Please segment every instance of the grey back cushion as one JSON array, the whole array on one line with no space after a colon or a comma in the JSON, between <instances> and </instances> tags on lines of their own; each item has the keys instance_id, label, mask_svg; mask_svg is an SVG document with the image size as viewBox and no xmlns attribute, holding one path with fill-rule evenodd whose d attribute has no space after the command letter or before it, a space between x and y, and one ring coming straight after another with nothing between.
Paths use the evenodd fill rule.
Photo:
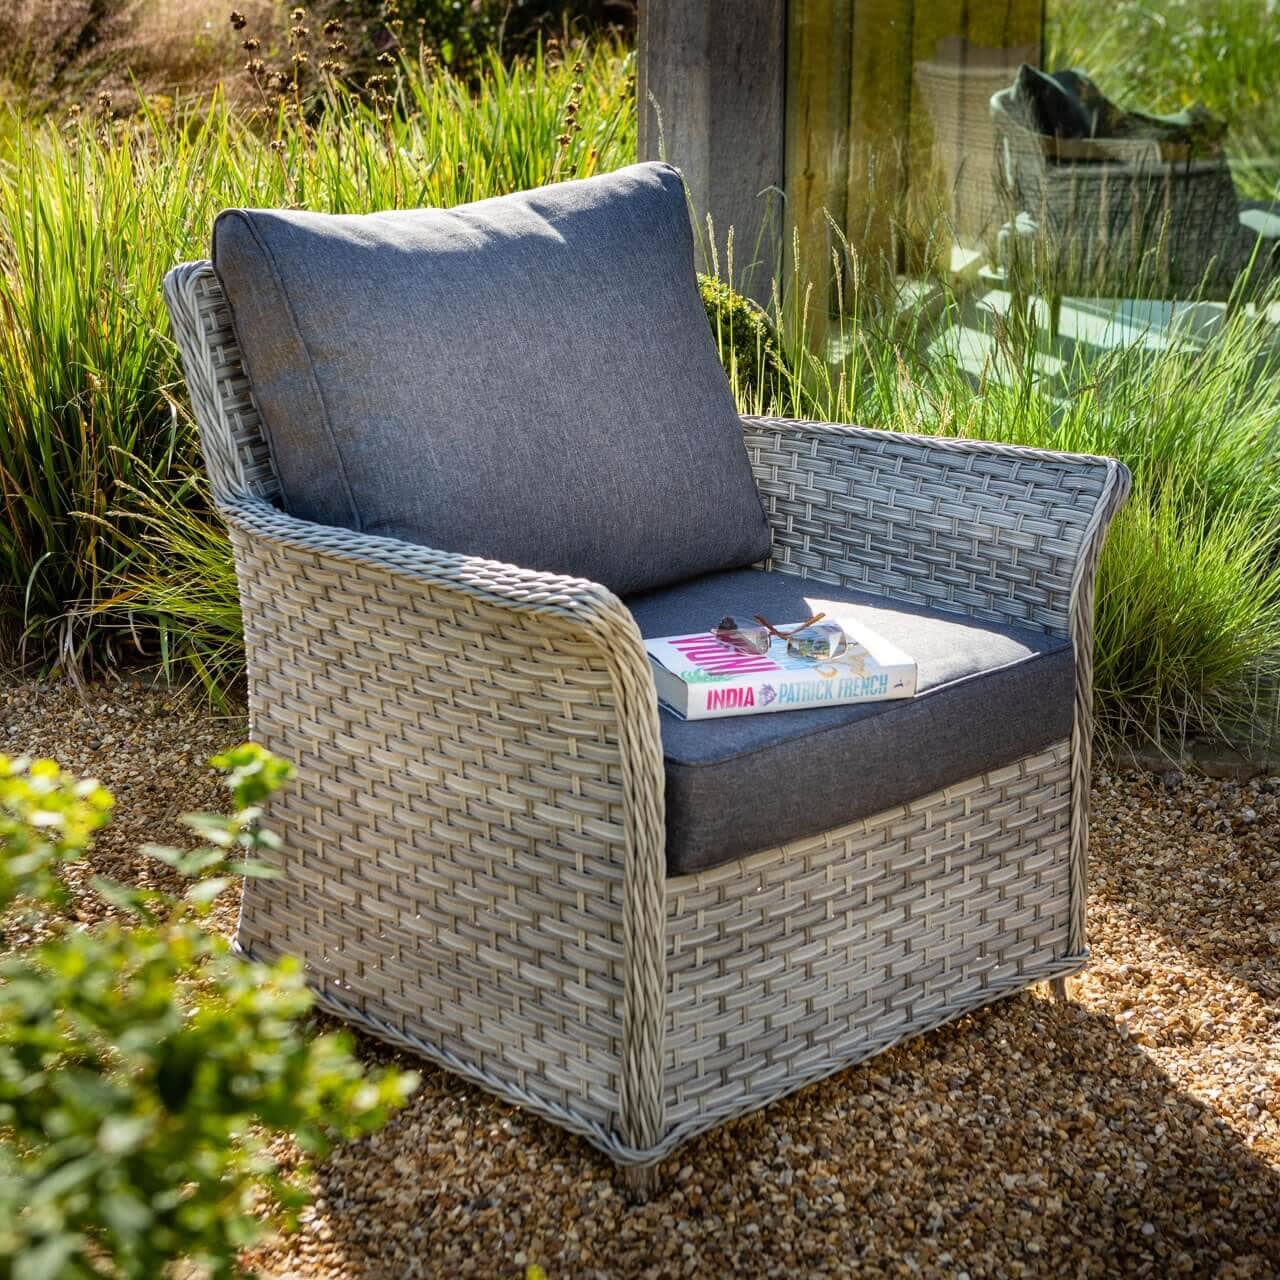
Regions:
<instances>
[{"instance_id":1,"label":"grey back cushion","mask_svg":"<svg viewBox=\"0 0 1280 1280\"><path fill-rule=\"evenodd\" d=\"M598 581L621 595L756 561L768 554L769 534L731 395L697 290L690 223L681 177L668 165L647 164L464 206L347 216L272 210L229 210L215 222L213 253L288 510L303 519Z\"/></svg>"}]
</instances>

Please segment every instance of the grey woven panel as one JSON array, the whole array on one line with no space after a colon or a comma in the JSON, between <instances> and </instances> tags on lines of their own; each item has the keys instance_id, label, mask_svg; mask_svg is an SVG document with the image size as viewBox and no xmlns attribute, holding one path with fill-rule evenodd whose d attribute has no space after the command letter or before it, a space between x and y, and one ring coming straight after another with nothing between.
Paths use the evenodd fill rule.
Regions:
<instances>
[{"instance_id":1,"label":"grey woven panel","mask_svg":"<svg viewBox=\"0 0 1280 1280\"><path fill-rule=\"evenodd\" d=\"M1114 483L1114 464L1094 458L820 424L747 417L747 447L773 529L773 552L767 567L974 617L1019 624L1057 635L1069 635L1072 593L1082 548L1093 528L1100 498Z\"/></svg>"},{"instance_id":2,"label":"grey woven panel","mask_svg":"<svg viewBox=\"0 0 1280 1280\"><path fill-rule=\"evenodd\" d=\"M249 881L243 902L238 941L256 955L300 955L317 988L473 1064L494 1082L576 1111L607 1130L618 1130L624 981L623 890L626 833L618 718L610 672L597 646L571 625L542 618L533 629L499 605L367 569L356 575L234 526L233 543L243 584L254 738L298 764L297 780L272 800L267 820L284 838L281 879Z\"/></svg>"},{"instance_id":3,"label":"grey woven panel","mask_svg":"<svg viewBox=\"0 0 1280 1280\"><path fill-rule=\"evenodd\" d=\"M668 1018L665 1086L667 1123L676 1130L695 1131L720 1116L740 1112L843 1064L869 1056L902 1039L1063 965L1070 967L1070 745L1065 740L1045 752L840 829L704 873L667 882Z\"/></svg>"},{"instance_id":4,"label":"grey woven panel","mask_svg":"<svg viewBox=\"0 0 1280 1280\"><path fill-rule=\"evenodd\" d=\"M233 329L230 309L209 263L194 263L178 266L164 278L165 299L179 335L185 375L200 433L201 445L215 498L252 494L274 504L280 497L279 485Z\"/></svg>"},{"instance_id":5,"label":"grey woven panel","mask_svg":"<svg viewBox=\"0 0 1280 1280\"><path fill-rule=\"evenodd\" d=\"M273 800L267 819L282 834L281 878L248 883L237 944L255 956L300 955L324 1007L582 1135L622 1165L649 1166L698 1131L1033 982L1075 971L1083 963L1089 757L1092 588L1105 528L1127 492L1128 473L1115 462L975 442L925 439L821 424L745 419L748 447L774 532L772 567L980 617L1012 620L1072 637L1077 659L1075 728L1068 744L865 821L692 877L666 881L662 756L652 675L632 616L600 585L299 521L271 506L277 491L216 279L206 264L184 265L165 284L219 508L230 526L243 604L254 737L298 763L298 779Z\"/></svg>"}]
</instances>

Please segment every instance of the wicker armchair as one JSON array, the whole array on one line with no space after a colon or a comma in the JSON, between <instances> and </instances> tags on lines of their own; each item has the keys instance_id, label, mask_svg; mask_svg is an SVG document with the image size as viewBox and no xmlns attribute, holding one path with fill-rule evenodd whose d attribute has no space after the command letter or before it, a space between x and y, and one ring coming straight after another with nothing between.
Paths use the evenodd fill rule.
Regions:
<instances>
[{"instance_id":1,"label":"wicker armchair","mask_svg":"<svg viewBox=\"0 0 1280 1280\"><path fill-rule=\"evenodd\" d=\"M280 878L247 882L236 944L254 957L301 956L322 1008L579 1134L648 1187L657 1163L694 1135L1035 982L1060 980L1084 966L1093 581L1106 528L1129 488L1127 470L1110 460L761 417L741 420L746 445L773 532L767 569L1071 638L1075 654L1074 730L1044 750L858 822L690 875L669 876L664 858L664 762L652 673L632 614L611 592L592 583L305 522L279 510L280 491L219 279L206 262L175 268L164 283L218 509L230 529L243 606L253 737L298 763L296 784L272 800L268 821L284 837Z\"/></svg>"},{"instance_id":2,"label":"wicker armchair","mask_svg":"<svg viewBox=\"0 0 1280 1280\"><path fill-rule=\"evenodd\" d=\"M1110 297L1234 299L1245 284L1253 294L1264 290L1280 277L1280 235L1258 232L1250 215L1266 213L1271 207L1240 203L1225 155L1194 157L1185 147L1168 149L1155 142L1120 139L1057 140L1031 129L1010 88L992 95L989 108L995 135L996 190L1008 220L1001 236L1001 256L1017 296L1037 291L1049 297L1054 315L1062 293Z\"/></svg>"}]
</instances>

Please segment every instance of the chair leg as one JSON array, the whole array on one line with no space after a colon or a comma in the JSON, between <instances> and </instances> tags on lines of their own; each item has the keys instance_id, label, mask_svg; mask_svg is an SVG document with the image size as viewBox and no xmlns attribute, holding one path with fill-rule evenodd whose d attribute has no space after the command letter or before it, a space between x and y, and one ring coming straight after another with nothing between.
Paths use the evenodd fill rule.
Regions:
<instances>
[{"instance_id":1,"label":"chair leg","mask_svg":"<svg viewBox=\"0 0 1280 1280\"><path fill-rule=\"evenodd\" d=\"M1068 1001L1068 996L1065 977L1050 979L1050 988L1052 997L1055 1001L1064 1003Z\"/></svg>"},{"instance_id":2,"label":"chair leg","mask_svg":"<svg viewBox=\"0 0 1280 1280\"><path fill-rule=\"evenodd\" d=\"M621 1169L623 1185L630 1199L635 1203L646 1203L660 1186L659 1165L654 1165L639 1167L632 1166Z\"/></svg>"}]
</instances>

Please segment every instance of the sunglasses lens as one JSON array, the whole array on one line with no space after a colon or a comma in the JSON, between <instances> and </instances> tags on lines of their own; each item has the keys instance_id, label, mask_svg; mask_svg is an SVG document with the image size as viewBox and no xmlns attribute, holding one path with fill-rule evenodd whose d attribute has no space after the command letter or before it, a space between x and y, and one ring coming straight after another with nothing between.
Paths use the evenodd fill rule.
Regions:
<instances>
[{"instance_id":1,"label":"sunglasses lens","mask_svg":"<svg viewBox=\"0 0 1280 1280\"><path fill-rule=\"evenodd\" d=\"M766 628L752 623L740 623L731 616L725 616L712 632L716 639L742 652L760 655L768 652L771 638Z\"/></svg>"},{"instance_id":2,"label":"sunglasses lens","mask_svg":"<svg viewBox=\"0 0 1280 1280\"><path fill-rule=\"evenodd\" d=\"M787 650L790 656L824 661L839 656L848 646L847 638L839 625L832 623L821 623L806 627L791 634L787 640Z\"/></svg>"}]
</instances>

